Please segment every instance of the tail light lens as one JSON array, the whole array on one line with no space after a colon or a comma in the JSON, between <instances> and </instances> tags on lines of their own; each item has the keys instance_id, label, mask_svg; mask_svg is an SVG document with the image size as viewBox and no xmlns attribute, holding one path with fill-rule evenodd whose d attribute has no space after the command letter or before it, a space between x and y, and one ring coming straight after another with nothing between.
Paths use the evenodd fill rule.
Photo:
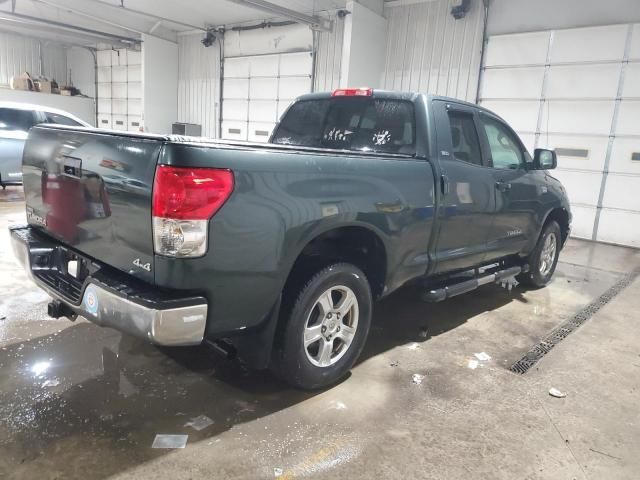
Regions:
<instances>
[{"instance_id":1,"label":"tail light lens","mask_svg":"<svg viewBox=\"0 0 640 480\"><path fill-rule=\"evenodd\" d=\"M190 168L161 165L156 170L153 191L152 210L153 222L154 249L156 254L175 257L197 257L205 254L207 246L208 221L222 206L233 192L234 180L231 170L208 168Z\"/></svg>"}]
</instances>

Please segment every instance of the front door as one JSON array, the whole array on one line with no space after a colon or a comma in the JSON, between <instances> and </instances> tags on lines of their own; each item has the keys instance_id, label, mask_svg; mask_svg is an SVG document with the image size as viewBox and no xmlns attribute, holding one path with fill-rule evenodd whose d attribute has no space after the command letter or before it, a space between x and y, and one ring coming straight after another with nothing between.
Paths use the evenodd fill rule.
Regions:
<instances>
[{"instance_id":1,"label":"front door","mask_svg":"<svg viewBox=\"0 0 640 480\"><path fill-rule=\"evenodd\" d=\"M438 146L439 162L441 170L440 186L442 194L438 215L439 230L435 250L435 273L441 273L470 267L482 263L486 256L488 238L495 209L495 190L492 170L484 164L479 132L477 126L477 110L473 107L453 102L433 101Z\"/></svg>"},{"instance_id":2,"label":"front door","mask_svg":"<svg viewBox=\"0 0 640 480\"><path fill-rule=\"evenodd\" d=\"M508 126L495 116L483 112L478 115L481 127L481 139L494 181L496 197L496 210L488 243L487 260L497 259L501 257L524 252L535 238L538 223L534 217L537 211L536 204L539 198L538 186L533 174L526 169L527 152L519 138Z\"/></svg>"}]
</instances>

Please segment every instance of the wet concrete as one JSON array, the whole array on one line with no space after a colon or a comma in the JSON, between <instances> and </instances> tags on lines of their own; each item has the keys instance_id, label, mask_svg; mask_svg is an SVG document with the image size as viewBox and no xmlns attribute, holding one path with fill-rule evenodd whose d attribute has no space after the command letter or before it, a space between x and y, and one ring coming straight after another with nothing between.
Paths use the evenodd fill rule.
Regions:
<instances>
[{"instance_id":1,"label":"wet concrete","mask_svg":"<svg viewBox=\"0 0 640 480\"><path fill-rule=\"evenodd\" d=\"M0 204L0 478L249 478L596 478L637 478L640 467L637 451L640 444L639 414L640 334L637 328L640 287L638 280L546 356L526 376L513 375L507 368L549 331L594 299L640 262L640 254L635 250L571 240L563 253L555 280L548 288L536 291L490 286L437 305L421 304L414 292L405 288L377 305L371 335L362 358L348 379L328 391L310 394L289 389L264 372L251 372L204 349L159 349L112 330L83 321L51 320L46 315L46 296L31 284L11 258L6 227L25 218L18 193L15 201ZM187 447L179 450L151 449L155 434L189 434ZM200 432L185 424L198 415L207 415L214 423ZM548 397L550 386L568 393L565 399ZM483 352L492 357L472 368L475 353ZM413 381L414 374L423 375L421 384Z\"/></svg>"}]
</instances>

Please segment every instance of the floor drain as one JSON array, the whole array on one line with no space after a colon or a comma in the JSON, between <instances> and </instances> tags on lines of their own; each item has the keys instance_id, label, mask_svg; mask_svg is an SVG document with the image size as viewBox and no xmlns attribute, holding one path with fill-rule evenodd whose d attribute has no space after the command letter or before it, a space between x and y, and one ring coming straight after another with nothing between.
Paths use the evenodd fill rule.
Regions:
<instances>
[{"instance_id":1,"label":"floor drain","mask_svg":"<svg viewBox=\"0 0 640 480\"><path fill-rule=\"evenodd\" d=\"M640 269L637 269L623 277L609 289L592 302L587 305L571 318L564 322L545 337L537 344L532 347L523 357L512 365L509 370L518 374L524 374L533 366L556 345L591 317L614 298L640 275Z\"/></svg>"}]
</instances>

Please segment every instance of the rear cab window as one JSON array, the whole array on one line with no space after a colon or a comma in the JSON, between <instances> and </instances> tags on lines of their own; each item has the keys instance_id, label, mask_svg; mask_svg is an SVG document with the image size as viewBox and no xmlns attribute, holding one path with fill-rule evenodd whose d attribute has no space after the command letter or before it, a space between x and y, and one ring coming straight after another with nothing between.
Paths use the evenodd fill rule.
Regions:
<instances>
[{"instance_id":1,"label":"rear cab window","mask_svg":"<svg viewBox=\"0 0 640 480\"><path fill-rule=\"evenodd\" d=\"M277 144L359 151L415 155L416 135L414 104L409 100L379 99L369 97L335 97L331 98L301 100L292 105L283 118L272 138L272 143Z\"/></svg>"}]
</instances>

